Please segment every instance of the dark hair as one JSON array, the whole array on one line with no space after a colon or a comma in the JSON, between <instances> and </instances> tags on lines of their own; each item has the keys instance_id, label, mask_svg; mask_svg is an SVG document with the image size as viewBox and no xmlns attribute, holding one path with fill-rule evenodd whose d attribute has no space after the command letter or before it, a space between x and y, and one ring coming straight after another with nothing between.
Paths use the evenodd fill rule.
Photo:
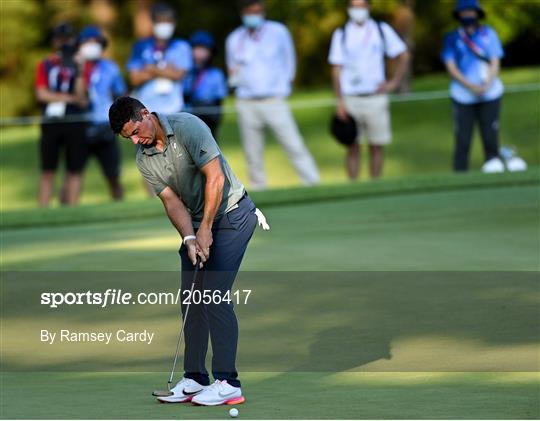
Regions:
<instances>
[{"instance_id":1,"label":"dark hair","mask_svg":"<svg viewBox=\"0 0 540 421\"><path fill-rule=\"evenodd\" d=\"M61 22L55 26L51 29L50 34L51 38L66 38L75 36L75 32L74 28L72 24L68 22Z\"/></svg>"},{"instance_id":2,"label":"dark hair","mask_svg":"<svg viewBox=\"0 0 540 421\"><path fill-rule=\"evenodd\" d=\"M174 20L176 17L176 13L174 9L166 3L160 3L162 2L154 4L151 10L151 17L153 21L156 21L159 16L163 16L165 15L169 17Z\"/></svg>"},{"instance_id":3,"label":"dark hair","mask_svg":"<svg viewBox=\"0 0 540 421\"><path fill-rule=\"evenodd\" d=\"M129 121L142 121L142 116L140 111L146 108L139 100L128 96L124 96L116 99L109 109L109 121L111 129L115 134L119 134L124 126Z\"/></svg>"},{"instance_id":4,"label":"dark hair","mask_svg":"<svg viewBox=\"0 0 540 421\"><path fill-rule=\"evenodd\" d=\"M264 1L262 0L239 0L238 2L238 6L240 10L242 10L256 4L264 5Z\"/></svg>"}]
</instances>

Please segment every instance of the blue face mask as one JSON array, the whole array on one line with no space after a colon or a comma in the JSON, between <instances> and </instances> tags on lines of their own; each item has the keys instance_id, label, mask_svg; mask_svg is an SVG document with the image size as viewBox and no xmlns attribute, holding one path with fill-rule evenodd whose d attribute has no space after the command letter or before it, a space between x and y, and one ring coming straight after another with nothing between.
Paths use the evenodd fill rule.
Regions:
<instances>
[{"instance_id":1,"label":"blue face mask","mask_svg":"<svg viewBox=\"0 0 540 421\"><path fill-rule=\"evenodd\" d=\"M461 24L465 27L470 26L477 26L478 24L478 18L476 17L464 17L460 18L460 20Z\"/></svg>"},{"instance_id":2,"label":"blue face mask","mask_svg":"<svg viewBox=\"0 0 540 421\"><path fill-rule=\"evenodd\" d=\"M248 14L242 16L242 21L244 26L248 28L255 29L259 27L263 24L264 20L263 16L259 14Z\"/></svg>"}]
</instances>

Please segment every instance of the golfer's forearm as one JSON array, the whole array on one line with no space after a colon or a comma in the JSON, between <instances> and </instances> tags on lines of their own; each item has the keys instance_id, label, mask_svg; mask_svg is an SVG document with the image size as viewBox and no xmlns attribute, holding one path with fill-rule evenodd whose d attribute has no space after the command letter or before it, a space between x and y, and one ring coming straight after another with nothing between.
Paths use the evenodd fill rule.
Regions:
<instances>
[{"instance_id":1,"label":"golfer's forearm","mask_svg":"<svg viewBox=\"0 0 540 421\"><path fill-rule=\"evenodd\" d=\"M171 222L175 227L183 239L184 238L189 235L194 235L194 231L191 218L187 211L183 212L178 209L171 208L166 210L169 218Z\"/></svg>"},{"instance_id":2,"label":"golfer's forearm","mask_svg":"<svg viewBox=\"0 0 540 421\"><path fill-rule=\"evenodd\" d=\"M223 173L215 175L212 179L207 179L205 187L205 201L203 219L201 223L201 227L211 230L213 222L221 203L223 195L224 179Z\"/></svg>"},{"instance_id":3,"label":"golfer's forearm","mask_svg":"<svg viewBox=\"0 0 540 421\"><path fill-rule=\"evenodd\" d=\"M194 235L194 231L191 216L180 199L177 197L173 197L169 196L165 198L160 197L162 200L166 213L169 219L173 225L177 230L183 239L186 235Z\"/></svg>"}]
</instances>

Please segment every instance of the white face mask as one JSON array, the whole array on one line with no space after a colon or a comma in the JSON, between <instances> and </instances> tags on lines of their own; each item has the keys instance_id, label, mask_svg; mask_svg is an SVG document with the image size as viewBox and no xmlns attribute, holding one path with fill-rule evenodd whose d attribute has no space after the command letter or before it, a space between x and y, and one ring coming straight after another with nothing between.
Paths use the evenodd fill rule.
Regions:
<instances>
[{"instance_id":1,"label":"white face mask","mask_svg":"<svg viewBox=\"0 0 540 421\"><path fill-rule=\"evenodd\" d=\"M242 16L242 21L244 25L245 26L249 28L254 29L259 28L264 22L264 16L259 14L248 14Z\"/></svg>"},{"instance_id":2,"label":"white face mask","mask_svg":"<svg viewBox=\"0 0 540 421\"><path fill-rule=\"evenodd\" d=\"M175 29L175 25L173 23L165 22L161 22L163 23L158 23L154 24L153 29L154 36L159 39L163 40L167 40L171 38L173 34Z\"/></svg>"},{"instance_id":3,"label":"white face mask","mask_svg":"<svg viewBox=\"0 0 540 421\"><path fill-rule=\"evenodd\" d=\"M92 61L101 58L103 50L103 48L101 44L97 42L89 42L81 45L80 52L82 56L85 60Z\"/></svg>"},{"instance_id":4,"label":"white face mask","mask_svg":"<svg viewBox=\"0 0 540 421\"><path fill-rule=\"evenodd\" d=\"M369 16L370 16L369 11L367 8L354 8L352 7L348 9L348 14L350 18L354 21L358 23L363 23L368 20Z\"/></svg>"}]
</instances>

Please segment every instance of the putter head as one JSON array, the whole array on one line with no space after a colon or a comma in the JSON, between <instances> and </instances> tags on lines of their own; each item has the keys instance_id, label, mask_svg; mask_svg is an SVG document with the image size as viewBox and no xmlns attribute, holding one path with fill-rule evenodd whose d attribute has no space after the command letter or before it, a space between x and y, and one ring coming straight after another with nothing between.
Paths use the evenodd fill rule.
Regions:
<instances>
[{"instance_id":1,"label":"putter head","mask_svg":"<svg viewBox=\"0 0 540 421\"><path fill-rule=\"evenodd\" d=\"M154 390L152 393L153 396L158 397L165 397L172 396L174 393L172 391L168 390Z\"/></svg>"}]
</instances>

